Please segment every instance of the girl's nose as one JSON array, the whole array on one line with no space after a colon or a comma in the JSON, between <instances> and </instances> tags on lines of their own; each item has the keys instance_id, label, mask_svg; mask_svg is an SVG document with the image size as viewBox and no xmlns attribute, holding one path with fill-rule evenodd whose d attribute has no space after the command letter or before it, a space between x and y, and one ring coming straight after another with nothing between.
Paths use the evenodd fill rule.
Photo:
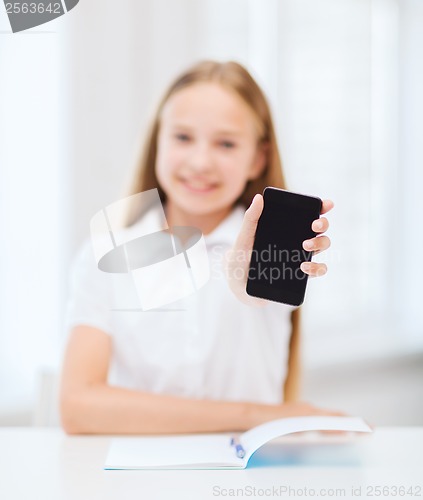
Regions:
<instances>
[{"instance_id":1,"label":"girl's nose","mask_svg":"<svg viewBox=\"0 0 423 500\"><path fill-rule=\"evenodd\" d=\"M188 163L190 168L194 171L198 172L202 172L207 171L212 169L213 165L212 153L211 148L208 143L204 142L198 142L193 146Z\"/></svg>"}]
</instances>

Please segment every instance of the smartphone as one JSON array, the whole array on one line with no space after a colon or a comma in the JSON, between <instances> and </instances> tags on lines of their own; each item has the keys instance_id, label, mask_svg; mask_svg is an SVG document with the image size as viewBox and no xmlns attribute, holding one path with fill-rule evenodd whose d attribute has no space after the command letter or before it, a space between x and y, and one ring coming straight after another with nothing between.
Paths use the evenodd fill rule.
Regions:
<instances>
[{"instance_id":1,"label":"smartphone","mask_svg":"<svg viewBox=\"0 0 423 500\"><path fill-rule=\"evenodd\" d=\"M295 306L301 305L304 300L308 276L299 268L302 262L311 261L312 252L303 249L302 244L304 240L312 238L317 234L311 228L312 222L320 217L322 206L322 200L317 197L308 196L272 187L266 187L263 192L264 208L258 222L250 263L246 290L249 295Z\"/></svg>"}]
</instances>

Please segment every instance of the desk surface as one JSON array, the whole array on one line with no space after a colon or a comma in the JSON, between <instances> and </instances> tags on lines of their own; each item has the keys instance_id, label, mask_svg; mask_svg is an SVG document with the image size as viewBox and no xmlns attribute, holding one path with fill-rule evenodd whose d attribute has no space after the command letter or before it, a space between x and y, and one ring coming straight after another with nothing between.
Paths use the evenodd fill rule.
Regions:
<instances>
[{"instance_id":1,"label":"desk surface","mask_svg":"<svg viewBox=\"0 0 423 500\"><path fill-rule=\"evenodd\" d=\"M306 435L281 438L266 445L254 455L248 468L240 471L217 470L193 471L104 471L103 467L111 438L107 436L68 437L59 429L13 428L0 428L0 498L10 500L18 499L67 500L102 499L170 499L199 500L211 498L313 498L318 497L347 498L423 498L423 427L393 428L377 428L372 436L360 436L354 439L331 436L313 439Z\"/></svg>"}]
</instances>

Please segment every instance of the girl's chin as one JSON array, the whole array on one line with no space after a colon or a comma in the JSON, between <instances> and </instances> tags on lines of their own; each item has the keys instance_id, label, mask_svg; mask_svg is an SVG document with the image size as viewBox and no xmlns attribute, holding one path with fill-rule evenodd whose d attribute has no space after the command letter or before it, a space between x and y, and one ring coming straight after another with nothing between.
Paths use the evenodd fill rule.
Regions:
<instances>
[{"instance_id":1,"label":"girl's chin","mask_svg":"<svg viewBox=\"0 0 423 500\"><path fill-rule=\"evenodd\" d=\"M186 196L182 197L174 197L174 202L185 214L189 214L191 216L209 216L218 212L225 209L221 204L217 204L215 199L208 199L205 197L196 199L193 197Z\"/></svg>"},{"instance_id":2,"label":"girl's chin","mask_svg":"<svg viewBox=\"0 0 423 500\"><path fill-rule=\"evenodd\" d=\"M213 203L195 203L197 202L190 203L186 203L186 199L185 202L180 203L181 208L187 213L191 215L196 215L200 216L205 215L209 215L216 211L216 205Z\"/></svg>"}]
</instances>

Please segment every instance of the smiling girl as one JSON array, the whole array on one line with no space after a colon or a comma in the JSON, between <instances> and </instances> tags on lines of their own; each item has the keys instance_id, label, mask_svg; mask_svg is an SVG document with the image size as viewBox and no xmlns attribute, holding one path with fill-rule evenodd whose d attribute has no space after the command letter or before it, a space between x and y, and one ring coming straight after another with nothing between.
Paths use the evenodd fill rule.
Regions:
<instances>
[{"instance_id":1,"label":"smiling girl","mask_svg":"<svg viewBox=\"0 0 423 500\"><path fill-rule=\"evenodd\" d=\"M295 415L340 414L297 401L299 368L299 309L251 297L244 292L249 262L221 258L241 252L246 256L252 248L257 223L263 208L262 192L265 186L285 187L270 110L263 93L246 69L234 62L222 63L207 61L193 66L176 80L163 98L153 122L135 178L132 195L157 187L169 226L193 226L202 230L212 267L220 270L195 294L175 302L175 312L125 313L114 311L111 298L121 293L114 281L108 281L97 267L91 250L86 244L75 262L66 326L70 334L63 366L61 389L61 408L62 424L67 433L165 433L245 430L265 421ZM331 241L323 234L328 228L328 220L321 216L311 227L320 235L304 243L304 247L317 253L329 247ZM327 266L320 263L301 263L301 269L312 277L324 274ZM333 208L332 202L324 200L322 214Z\"/></svg>"}]
</instances>

